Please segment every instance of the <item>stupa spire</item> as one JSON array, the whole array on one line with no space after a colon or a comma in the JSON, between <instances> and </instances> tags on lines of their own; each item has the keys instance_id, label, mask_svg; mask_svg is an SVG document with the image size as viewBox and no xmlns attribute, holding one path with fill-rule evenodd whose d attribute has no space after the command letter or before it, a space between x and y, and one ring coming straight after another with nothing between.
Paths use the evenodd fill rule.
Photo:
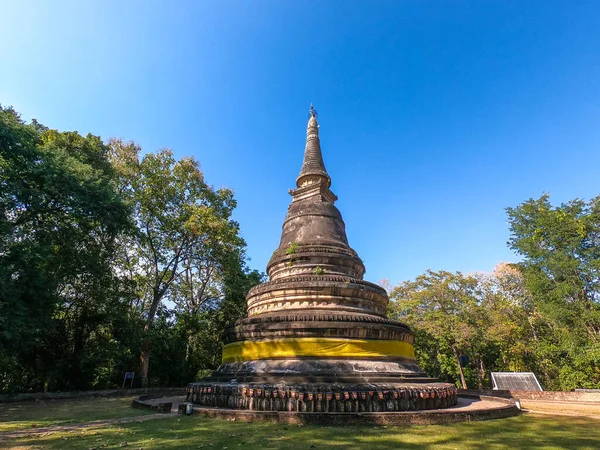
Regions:
<instances>
[{"instance_id":1,"label":"stupa spire","mask_svg":"<svg viewBox=\"0 0 600 450\"><path fill-rule=\"evenodd\" d=\"M296 182L297 188L307 184L312 184L323 180L328 188L331 184L331 180L325 168L320 145L319 132L319 127L317 119L317 113L312 104L310 104L309 117L307 128L307 134L305 147L304 158L301 170Z\"/></svg>"}]
</instances>

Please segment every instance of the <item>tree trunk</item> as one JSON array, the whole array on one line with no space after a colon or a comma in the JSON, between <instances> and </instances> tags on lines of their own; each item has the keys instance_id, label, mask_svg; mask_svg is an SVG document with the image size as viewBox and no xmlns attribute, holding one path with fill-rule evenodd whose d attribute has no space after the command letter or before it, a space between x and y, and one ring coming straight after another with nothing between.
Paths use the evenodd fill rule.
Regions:
<instances>
[{"instance_id":1,"label":"tree trunk","mask_svg":"<svg viewBox=\"0 0 600 450\"><path fill-rule=\"evenodd\" d=\"M483 360L483 357L480 357L479 361L478 374L478 389L483 389L484 385L483 387L485 376L485 368Z\"/></svg>"},{"instance_id":2,"label":"tree trunk","mask_svg":"<svg viewBox=\"0 0 600 450\"><path fill-rule=\"evenodd\" d=\"M144 329L144 337L140 351L140 358L142 375L142 387L144 388L148 387L148 377L151 343L149 336L148 338L149 331L157 311L163 293L161 293L156 286L153 290L153 300L149 312L146 325Z\"/></svg>"},{"instance_id":3,"label":"tree trunk","mask_svg":"<svg viewBox=\"0 0 600 450\"><path fill-rule=\"evenodd\" d=\"M150 346L150 341L146 336L143 341L140 353L141 371L142 385L143 389L148 387L148 374L149 368L150 350L151 344Z\"/></svg>"},{"instance_id":4,"label":"tree trunk","mask_svg":"<svg viewBox=\"0 0 600 450\"><path fill-rule=\"evenodd\" d=\"M455 348L453 348L454 353L456 361L458 365L461 383L463 389L467 389L467 385L460 357L458 350Z\"/></svg>"},{"instance_id":5,"label":"tree trunk","mask_svg":"<svg viewBox=\"0 0 600 450\"><path fill-rule=\"evenodd\" d=\"M531 316L529 312L526 312L526 315L528 323L532 332L533 337L536 342L538 339L538 338L534 325L532 321Z\"/></svg>"}]
</instances>

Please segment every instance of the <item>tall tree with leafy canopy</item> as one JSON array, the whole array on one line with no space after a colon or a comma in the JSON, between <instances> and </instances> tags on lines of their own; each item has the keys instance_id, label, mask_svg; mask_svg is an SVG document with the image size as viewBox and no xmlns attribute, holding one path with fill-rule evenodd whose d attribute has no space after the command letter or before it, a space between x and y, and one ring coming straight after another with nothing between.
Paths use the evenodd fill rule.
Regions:
<instances>
[{"instance_id":1,"label":"tall tree with leafy canopy","mask_svg":"<svg viewBox=\"0 0 600 450\"><path fill-rule=\"evenodd\" d=\"M486 330L487 339L496 345L498 359L497 364L502 370L519 371L533 370L532 363L542 319L534 304L531 293L527 290L523 276L516 264L499 263L491 273L483 273L478 276L483 294L482 305L489 317L489 326Z\"/></svg>"},{"instance_id":2,"label":"tall tree with leafy canopy","mask_svg":"<svg viewBox=\"0 0 600 450\"><path fill-rule=\"evenodd\" d=\"M594 342L600 341L600 196L587 203L579 199L554 207L550 203L549 195L545 194L537 200L531 199L516 208L507 208L511 234L509 242L511 248L525 258L521 265L529 288L541 301L545 312L557 325L568 329L569 333L582 332Z\"/></svg>"},{"instance_id":3,"label":"tall tree with leafy canopy","mask_svg":"<svg viewBox=\"0 0 600 450\"><path fill-rule=\"evenodd\" d=\"M188 381L202 377L218 367L221 361L223 343L222 338L224 331L238 320L246 315L246 305L245 298L250 288L263 281L264 275L256 271L250 271L246 268L243 260L238 259L234 254L225 263L220 283L218 296L206 302L198 310L177 310L178 325L184 329L187 344L186 359L188 363Z\"/></svg>"},{"instance_id":4,"label":"tall tree with leafy canopy","mask_svg":"<svg viewBox=\"0 0 600 450\"><path fill-rule=\"evenodd\" d=\"M98 137L91 135L84 137L75 132L62 133L48 129L35 121L26 125L12 108L0 108L0 358L4 358L0 367L15 369L0 373L1 389L71 388L86 384L92 374L86 369L86 361L94 355L90 348L94 333L111 321L107 317L115 312L111 291L118 290L112 268L116 238L128 227L128 213L115 188L112 168L107 158L107 148Z\"/></svg>"},{"instance_id":5,"label":"tall tree with leafy canopy","mask_svg":"<svg viewBox=\"0 0 600 450\"><path fill-rule=\"evenodd\" d=\"M212 281L223 275L223 261L227 255L241 251L245 244L239 234L239 225L230 217L237 204L230 189L214 189L205 183L203 175L197 162L191 158L175 159L170 149L140 156L140 148L134 144L114 140L110 142L112 163L119 175L120 190L133 212L133 219L136 229L123 244L122 271L136 286L135 306L142 311L145 319L145 334L140 347L143 384L147 384L152 343L150 333L158 309L162 302L169 299L191 311L197 310L212 297L217 295Z\"/></svg>"},{"instance_id":6,"label":"tall tree with leafy canopy","mask_svg":"<svg viewBox=\"0 0 600 450\"><path fill-rule=\"evenodd\" d=\"M392 317L405 322L420 332L424 332L438 342L438 359L447 359L447 349L453 359L462 387L467 389L467 382L464 369L464 357L468 355L480 355L482 350L478 347L484 342L483 335L486 325L486 316L480 306L480 286L477 278L457 273L428 271L414 280L403 282L392 290L390 307ZM424 339L424 344L431 345L428 339ZM419 349L417 340L417 354Z\"/></svg>"},{"instance_id":7,"label":"tall tree with leafy canopy","mask_svg":"<svg viewBox=\"0 0 600 450\"><path fill-rule=\"evenodd\" d=\"M558 372L550 376L563 388L583 387L596 387L600 381L600 269L600 196L588 202L578 199L556 206L551 205L549 195L545 194L538 199L530 199L517 207L507 209L511 233L509 246L524 258L520 267L537 308L543 316L549 328L544 352Z\"/></svg>"}]
</instances>

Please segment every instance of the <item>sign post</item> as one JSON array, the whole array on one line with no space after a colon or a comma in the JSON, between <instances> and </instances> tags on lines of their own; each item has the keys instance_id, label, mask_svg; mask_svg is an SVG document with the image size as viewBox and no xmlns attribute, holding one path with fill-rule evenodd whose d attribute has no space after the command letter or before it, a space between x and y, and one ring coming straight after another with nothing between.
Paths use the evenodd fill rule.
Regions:
<instances>
[{"instance_id":1,"label":"sign post","mask_svg":"<svg viewBox=\"0 0 600 450\"><path fill-rule=\"evenodd\" d=\"M125 385L127 380L130 380L130 384L129 388L131 389L133 387L133 383L135 374L135 372L126 372L124 376L124 380L123 382L122 389L125 389Z\"/></svg>"}]
</instances>

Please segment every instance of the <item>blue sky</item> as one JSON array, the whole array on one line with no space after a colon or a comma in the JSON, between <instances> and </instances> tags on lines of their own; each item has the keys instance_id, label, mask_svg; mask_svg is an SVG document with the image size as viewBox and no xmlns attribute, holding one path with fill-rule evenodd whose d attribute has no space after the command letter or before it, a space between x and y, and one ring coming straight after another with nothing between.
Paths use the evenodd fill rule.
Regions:
<instances>
[{"instance_id":1,"label":"blue sky","mask_svg":"<svg viewBox=\"0 0 600 450\"><path fill-rule=\"evenodd\" d=\"M426 270L489 271L499 262L517 260L507 247L508 227L504 209L548 191L555 202L600 195L600 2L596 1L303 1L101 1L1 1L0 12L0 103L14 106L27 119L34 117L53 128L137 141L147 152L170 146L178 156L196 156L210 184L234 188L238 202L236 216L248 245L251 267L262 270L279 241L281 227L302 159L308 107L312 101L320 115L322 149L351 243L367 264L366 279L399 281L412 278Z\"/></svg>"}]
</instances>

